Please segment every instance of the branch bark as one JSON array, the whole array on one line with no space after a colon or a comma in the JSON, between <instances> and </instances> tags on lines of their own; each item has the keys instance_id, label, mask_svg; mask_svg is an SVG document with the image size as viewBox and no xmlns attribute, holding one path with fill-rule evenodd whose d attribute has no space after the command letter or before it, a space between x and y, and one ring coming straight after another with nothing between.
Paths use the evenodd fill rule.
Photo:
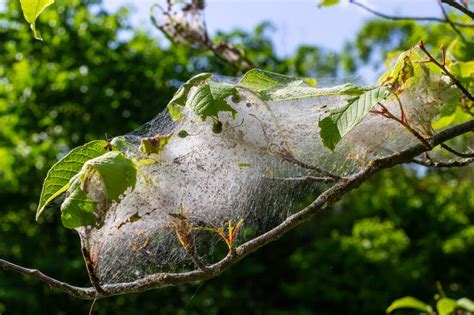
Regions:
<instances>
[{"instance_id":1,"label":"branch bark","mask_svg":"<svg viewBox=\"0 0 474 315\"><path fill-rule=\"evenodd\" d=\"M41 281L53 288L79 298L93 300L123 294L133 293L196 281L201 281L216 277L248 255L267 244L280 238L286 233L304 222L322 214L324 209L329 205L341 199L344 195L358 187L370 177L380 171L400 164L412 162L415 157L430 150L424 144L418 143L406 149L378 159L372 160L366 168L350 176L338 179L336 183L321 194L308 206L296 213L290 216L279 225L271 230L237 247L221 260L203 269L180 273L162 273L152 274L133 282L102 285L103 293L92 287L77 287L50 277L35 269L29 269L4 260L0 258L0 268L28 275ZM446 129L432 137L429 141L430 147L432 148L458 136L474 131L474 119Z\"/></svg>"},{"instance_id":2,"label":"branch bark","mask_svg":"<svg viewBox=\"0 0 474 315\"><path fill-rule=\"evenodd\" d=\"M350 0L349 2L379 17L390 20L395 21L418 21L447 23L451 23L446 18L430 17L420 17L412 16L414 17L400 16L393 16L385 14L386 13L379 12L361 3L354 0ZM453 24L459 27L474 27L474 24L466 24L452 21Z\"/></svg>"},{"instance_id":3,"label":"branch bark","mask_svg":"<svg viewBox=\"0 0 474 315\"><path fill-rule=\"evenodd\" d=\"M474 12L470 10L454 0L441 0L441 2L450 6L458 10L468 16L472 19L474 19Z\"/></svg>"}]
</instances>

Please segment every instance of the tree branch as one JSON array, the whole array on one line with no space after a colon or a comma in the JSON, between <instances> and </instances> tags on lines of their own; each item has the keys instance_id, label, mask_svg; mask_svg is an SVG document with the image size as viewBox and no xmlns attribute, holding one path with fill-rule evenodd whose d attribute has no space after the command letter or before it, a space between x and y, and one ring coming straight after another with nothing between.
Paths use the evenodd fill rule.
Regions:
<instances>
[{"instance_id":1,"label":"tree branch","mask_svg":"<svg viewBox=\"0 0 474 315\"><path fill-rule=\"evenodd\" d=\"M428 167L441 168L461 167L466 166L474 162L474 158L464 158L466 159L458 160L451 160L446 162L442 161L435 161L428 159L429 160L414 159L413 162L420 165Z\"/></svg>"},{"instance_id":2,"label":"tree branch","mask_svg":"<svg viewBox=\"0 0 474 315\"><path fill-rule=\"evenodd\" d=\"M454 0L441 0L441 2L446 4L460 11L471 18L472 19L474 19L474 12L469 10L469 9L458 3Z\"/></svg>"},{"instance_id":3,"label":"tree branch","mask_svg":"<svg viewBox=\"0 0 474 315\"><path fill-rule=\"evenodd\" d=\"M354 0L349 0L349 2L355 5L360 7L365 10L379 17L390 20L397 21L421 21L432 22L449 23L449 21L445 19L447 18L429 17L413 17L397 16L393 16L382 13L375 10L361 3ZM459 27L474 27L474 24L467 24L456 22L451 22L455 25Z\"/></svg>"},{"instance_id":4,"label":"tree branch","mask_svg":"<svg viewBox=\"0 0 474 315\"><path fill-rule=\"evenodd\" d=\"M341 199L344 195L358 187L372 175L382 170L401 164L411 162L416 156L428 151L426 145L419 143L406 149L378 159L372 160L367 167L352 175L341 179L317 197L311 204L300 211L290 216L277 226L269 231L239 246L220 261L209 266L205 269L179 273L162 273L152 274L133 282L111 284L102 286L103 292L99 292L93 287L83 288L70 285L45 275L37 270L19 266L4 260L0 258L0 268L31 276L47 284L52 288L58 289L73 296L84 299L97 299L122 294L133 293L196 281L201 281L216 277L248 255L265 245L280 238L286 233L302 223L322 214L324 209L329 205ZM430 147L434 147L463 134L474 131L474 119L446 129L432 137L429 141Z\"/></svg>"},{"instance_id":5,"label":"tree branch","mask_svg":"<svg viewBox=\"0 0 474 315\"><path fill-rule=\"evenodd\" d=\"M457 156L465 158L474 157L474 152L470 151L472 152L466 151L468 152L460 152L451 147L444 143L440 145L442 146L441 147L447 151Z\"/></svg>"},{"instance_id":6,"label":"tree branch","mask_svg":"<svg viewBox=\"0 0 474 315\"><path fill-rule=\"evenodd\" d=\"M121 294L137 292L190 282L206 280L217 276L252 252L269 243L278 239L293 228L319 214L325 207L341 198L345 194L359 186L369 177L379 171L403 163L408 162L416 156L426 151L426 147L420 143L402 151L383 158L373 160L368 167L353 175L340 181L324 192L311 204L299 212L290 216L275 228L237 247L234 255L229 254L219 262L209 266L207 270L197 270L181 273L165 273L153 274L132 282L108 285L102 286L106 293L100 293L91 288L78 288L46 276L35 270L28 269L0 260L0 267L22 273L29 274L53 287L61 290L76 297L88 299L101 298ZM474 119L447 129L434 136L430 141L432 147L470 131L474 131ZM37 276L38 272L42 277Z\"/></svg>"},{"instance_id":7,"label":"tree branch","mask_svg":"<svg viewBox=\"0 0 474 315\"><path fill-rule=\"evenodd\" d=\"M461 33L457 27L449 17L447 13L442 4L442 0L438 0L439 5L443 15L445 19L449 24L454 31L456 32L463 42L466 42L466 40L462 33Z\"/></svg>"}]
</instances>

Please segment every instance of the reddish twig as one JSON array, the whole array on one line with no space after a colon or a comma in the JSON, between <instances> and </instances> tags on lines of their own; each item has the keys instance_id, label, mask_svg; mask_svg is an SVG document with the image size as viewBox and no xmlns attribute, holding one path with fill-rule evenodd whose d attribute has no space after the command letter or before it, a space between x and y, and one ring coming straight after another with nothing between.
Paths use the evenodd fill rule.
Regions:
<instances>
[{"instance_id":1,"label":"reddish twig","mask_svg":"<svg viewBox=\"0 0 474 315\"><path fill-rule=\"evenodd\" d=\"M429 59L429 61L433 63L441 69L445 75L447 75L452 81L463 93L469 100L474 101L474 98L470 93L461 83L454 75L449 72L445 65L437 61L428 51L424 45L423 41L420 41L419 46L419 47L426 55Z\"/></svg>"}]
</instances>

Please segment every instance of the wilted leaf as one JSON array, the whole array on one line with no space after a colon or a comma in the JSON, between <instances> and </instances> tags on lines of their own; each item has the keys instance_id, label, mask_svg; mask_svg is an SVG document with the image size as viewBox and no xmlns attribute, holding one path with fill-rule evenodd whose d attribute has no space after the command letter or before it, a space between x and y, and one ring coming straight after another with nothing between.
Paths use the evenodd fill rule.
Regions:
<instances>
[{"instance_id":1,"label":"wilted leaf","mask_svg":"<svg viewBox=\"0 0 474 315\"><path fill-rule=\"evenodd\" d=\"M141 139L140 146L141 151L146 154L150 154L152 153L157 154L161 154L161 153L164 149L167 143L171 140L172 136L172 134L164 135L158 134L157 136L151 137Z\"/></svg>"},{"instance_id":2,"label":"wilted leaf","mask_svg":"<svg viewBox=\"0 0 474 315\"><path fill-rule=\"evenodd\" d=\"M321 6L332 6L337 4L341 1L339 0L320 0L318 5Z\"/></svg>"}]
</instances>

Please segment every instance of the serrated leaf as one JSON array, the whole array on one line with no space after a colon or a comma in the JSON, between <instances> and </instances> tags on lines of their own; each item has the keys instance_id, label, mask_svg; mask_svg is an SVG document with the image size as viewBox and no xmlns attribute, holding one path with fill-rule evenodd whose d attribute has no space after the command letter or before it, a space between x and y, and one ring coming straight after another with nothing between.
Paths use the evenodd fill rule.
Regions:
<instances>
[{"instance_id":1,"label":"serrated leaf","mask_svg":"<svg viewBox=\"0 0 474 315\"><path fill-rule=\"evenodd\" d=\"M386 309L386 313L390 313L396 310L405 308L414 309L430 313L432 312L432 307L427 304L415 298L408 296L396 300Z\"/></svg>"},{"instance_id":2,"label":"serrated leaf","mask_svg":"<svg viewBox=\"0 0 474 315\"><path fill-rule=\"evenodd\" d=\"M29 23L32 30L35 38L39 40L43 40L42 39L39 33L36 29L35 22L39 15L43 12L45 8L54 3L54 0L20 0L21 6L25 20Z\"/></svg>"},{"instance_id":3,"label":"serrated leaf","mask_svg":"<svg viewBox=\"0 0 474 315\"><path fill-rule=\"evenodd\" d=\"M183 119L182 109L179 107L185 106L187 98L191 88L207 82L212 78L212 73L202 73L193 77L186 82L179 88L170 101L167 106L167 108L171 118L175 121L179 121Z\"/></svg>"},{"instance_id":4,"label":"serrated leaf","mask_svg":"<svg viewBox=\"0 0 474 315\"><path fill-rule=\"evenodd\" d=\"M64 201L61 206L61 219L63 226L70 229L89 225L94 225L96 221L94 214L96 207L96 203L89 199L80 187L81 185L80 175L78 173L71 181L70 187L67 198Z\"/></svg>"},{"instance_id":5,"label":"serrated leaf","mask_svg":"<svg viewBox=\"0 0 474 315\"><path fill-rule=\"evenodd\" d=\"M319 121L320 134L323 144L331 150L333 150L342 137L359 124L362 120L377 103L387 97L389 93L388 89L385 87L381 87L368 91L363 94L348 101L347 105L341 108L331 111L330 115Z\"/></svg>"},{"instance_id":6,"label":"serrated leaf","mask_svg":"<svg viewBox=\"0 0 474 315\"><path fill-rule=\"evenodd\" d=\"M223 83L209 82L208 84L200 85L196 90L192 96L187 99L186 106L193 112L198 115L204 120L208 117L217 117L219 112L229 112L234 116L237 112L228 104L226 100L228 97L237 95L237 89L232 85Z\"/></svg>"},{"instance_id":7,"label":"serrated leaf","mask_svg":"<svg viewBox=\"0 0 474 315\"><path fill-rule=\"evenodd\" d=\"M69 182L74 176L80 172L85 162L89 160L97 157L107 152L105 148L107 142L102 140L97 140L76 148L71 151L59 161L50 168L44 181L39 203L36 214L36 220L41 214L47 205L54 199L67 190L69 186Z\"/></svg>"},{"instance_id":8,"label":"serrated leaf","mask_svg":"<svg viewBox=\"0 0 474 315\"><path fill-rule=\"evenodd\" d=\"M110 152L88 161L84 166L81 176L81 182L82 184L95 173L98 174L105 190L105 195L107 199L107 203L111 200L118 200L121 195L130 187L134 188L136 183L136 176L137 170L134 162L128 158L123 153L115 151L117 152Z\"/></svg>"},{"instance_id":9,"label":"serrated leaf","mask_svg":"<svg viewBox=\"0 0 474 315\"><path fill-rule=\"evenodd\" d=\"M461 298L456 301L457 308L458 307L465 310L470 312L474 312L474 302L471 300L467 298Z\"/></svg>"},{"instance_id":10,"label":"serrated leaf","mask_svg":"<svg viewBox=\"0 0 474 315\"><path fill-rule=\"evenodd\" d=\"M438 315L448 315L452 313L456 308L457 304L455 300L448 298L442 298L438 300L436 305L437 309Z\"/></svg>"}]
</instances>

